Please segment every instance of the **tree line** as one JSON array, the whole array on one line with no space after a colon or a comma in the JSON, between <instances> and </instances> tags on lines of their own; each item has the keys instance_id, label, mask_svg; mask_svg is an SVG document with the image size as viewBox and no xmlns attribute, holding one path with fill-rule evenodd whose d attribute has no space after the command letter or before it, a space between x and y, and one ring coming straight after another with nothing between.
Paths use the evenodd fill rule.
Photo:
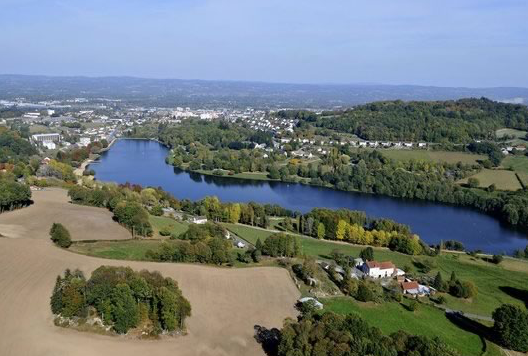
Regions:
<instances>
[{"instance_id":1,"label":"tree line","mask_svg":"<svg viewBox=\"0 0 528 356\"><path fill-rule=\"evenodd\" d=\"M408 355L425 356L455 356L460 355L438 338L430 338L423 336L414 336L400 330L387 336L379 329L371 326L360 317L354 314L344 316L329 312L320 315L309 312L297 321L287 321L279 333L277 351L278 356L335 356L339 355L360 356L368 355L385 356L404 356Z\"/></svg>"},{"instance_id":2,"label":"tree line","mask_svg":"<svg viewBox=\"0 0 528 356\"><path fill-rule=\"evenodd\" d=\"M31 191L28 185L21 183L15 181L7 178L3 178L0 174L0 213L5 211L9 211L27 206L32 203L31 196Z\"/></svg>"},{"instance_id":3,"label":"tree line","mask_svg":"<svg viewBox=\"0 0 528 356\"><path fill-rule=\"evenodd\" d=\"M357 106L347 110L324 112L316 117L309 116L302 122L307 122L316 126L356 135L363 139L370 140L428 142L468 143L475 140L491 140L495 138L495 131L502 127L524 130L528 130L528 110L524 105L500 103L484 98L476 98L445 101L415 101L405 102L400 100L392 101L376 102Z\"/></svg>"},{"instance_id":4,"label":"tree line","mask_svg":"<svg viewBox=\"0 0 528 356\"><path fill-rule=\"evenodd\" d=\"M140 325L147 325L151 335L157 335L165 331L170 332L184 329L184 323L186 318L191 315L191 306L180 290L176 281L168 277L164 278L159 272L151 272L144 270L137 272L128 267L120 267L100 266L92 274L88 281L80 270L72 271L66 270L63 275L57 276L50 303L53 314L66 318L85 318L94 314L102 319L105 325L112 326L113 330L121 335Z\"/></svg>"}]
</instances>

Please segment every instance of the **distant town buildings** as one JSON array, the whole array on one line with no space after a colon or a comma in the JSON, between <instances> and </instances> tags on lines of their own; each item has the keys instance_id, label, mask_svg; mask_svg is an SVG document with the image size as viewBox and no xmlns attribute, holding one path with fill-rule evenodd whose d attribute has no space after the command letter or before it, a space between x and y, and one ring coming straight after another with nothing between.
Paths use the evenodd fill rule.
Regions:
<instances>
[{"instance_id":1,"label":"distant town buildings","mask_svg":"<svg viewBox=\"0 0 528 356\"><path fill-rule=\"evenodd\" d=\"M32 140L34 144L42 146L48 149L56 149L57 145L57 143L59 143L61 139L61 135L58 133L49 133L47 134L36 134L31 136L31 140Z\"/></svg>"}]
</instances>

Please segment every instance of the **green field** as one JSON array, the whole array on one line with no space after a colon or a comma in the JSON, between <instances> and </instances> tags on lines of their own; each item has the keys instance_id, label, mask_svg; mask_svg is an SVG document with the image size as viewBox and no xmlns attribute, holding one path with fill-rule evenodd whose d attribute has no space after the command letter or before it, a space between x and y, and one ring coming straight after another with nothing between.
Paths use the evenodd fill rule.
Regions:
<instances>
[{"instance_id":1,"label":"green field","mask_svg":"<svg viewBox=\"0 0 528 356\"><path fill-rule=\"evenodd\" d=\"M393 302L388 302L381 304L364 303L356 302L354 299L346 297L320 299L324 306L324 311L332 311L336 313L343 314L355 313L365 319L371 325L379 328L386 334L390 334L399 330L403 330L409 333L419 335L424 335L432 338L438 337L456 350L462 355L468 356L473 355L477 356L482 354L483 346L481 339L478 335L463 330L447 319L444 312L428 305L420 304L417 310L413 312L406 309L403 305Z\"/></svg>"},{"instance_id":2,"label":"green field","mask_svg":"<svg viewBox=\"0 0 528 356\"><path fill-rule=\"evenodd\" d=\"M477 178L480 184L479 186L484 188L490 186L491 184L495 184L496 188L502 190L507 190L514 191L522 188L515 174L515 172L507 170L493 169L484 169L477 174L472 176L472 178ZM457 183L463 184L467 183L467 179L463 179Z\"/></svg>"},{"instance_id":3,"label":"green field","mask_svg":"<svg viewBox=\"0 0 528 356\"><path fill-rule=\"evenodd\" d=\"M502 166L507 169L512 169L518 174L520 178L523 182L525 186L528 186L528 156L522 155L508 155L502 162Z\"/></svg>"},{"instance_id":4,"label":"green field","mask_svg":"<svg viewBox=\"0 0 528 356\"><path fill-rule=\"evenodd\" d=\"M469 280L475 283L479 291L478 296L472 301L459 299L446 295L447 305L451 308L488 316L499 306L503 303L509 303L522 305L521 301L503 291L498 287L510 287L525 291L528 278L528 261L524 261L506 258L501 265L495 265L478 258L474 258L465 254L445 253L435 258L431 258L436 266L429 274L433 277L439 270L443 274L444 280L448 280L453 270L461 280ZM301 241L303 253L317 258L330 259L330 255L333 250L338 250L345 254L357 257L364 247L355 245L319 240L307 237L302 237ZM401 268L408 265L415 273L414 261L426 258L422 256L415 257L381 248L374 248L374 258L379 261L391 261ZM259 237L263 241L274 232L258 229L248 226L229 224L222 224L228 229L254 245Z\"/></svg>"},{"instance_id":5,"label":"green field","mask_svg":"<svg viewBox=\"0 0 528 356\"><path fill-rule=\"evenodd\" d=\"M122 260L146 260L145 254L148 250L155 249L162 242L159 240L135 240L113 241L101 241L94 242L78 242L73 244L69 249L70 251L97 257Z\"/></svg>"},{"instance_id":6,"label":"green field","mask_svg":"<svg viewBox=\"0 0 528 356\"><path fill-rule=\"evenodd\" d=\"M34 124L29 127L29 130L31 134L37 134L48 133L52 131L47 126L38 124Z\"/></svg>"},{"instance_id":7,"label":"green field","mask_svg":"<svg viewBox=\"0 0 528 356\"><path fill-rule=\"evenodd\" d=\"M515 136L517 138L522 138L526 137L527 132L525 131L507 128L503 128L496 131L496 134L497 138L501 138L507 135L511 136Z\"/></svg>"},{"instance_id":8,"label":"green field","mask_svg":"<svg viewBox=\"0 0 528 356\"><path fill-rule=\"evenodd\" d=\"M488 316L499 306L504 303L523 305L523 301L520 300L518 294L526 290L526 282L528 278L528 261L518 260L507 258L499 265L495 265L480 258L475 258L465 254L444 253L434 258L428 257L433 263L433 268L429 275L434 276L439 271L443 274L444 280L448 280L453 270L459 279L472 281L478 287L478 296L472 300L460 299L445 295L449 308L466 312ZM75 252L105 258L133 260L146 260L145 255L148 250L156 248L163 240L126 240L124 241L112 241L82 242L74 243L69 249ZM303 253L321 259L329 259L332 251L337 250L356 258L364 247L350 244L343 244L303 237L301 240ZM413 274L419 272L414 263L427 258L423 256L415 257L380 248L374 248L374 258L379 261L392 261L400 268L408 266ZM247 226L228 224L222 224L230 230L254 245L259 237L263 241L274 232L257 229ZM241 250L233 249L233 257Z\"/></svg>"},{"instance_id":9,"label":"green field","mask_svg":"<svg viewBox=\"0 0 528 356\"><path fill-rule=\"evenodd\" d=\"M439 162L456 163L461 162L465 164L477 164L477 161L487 159L487 156L461 152L441 151L434 151L419 149L414 150L408 149L385 149L380 151L385 156L392 159L404 161L413 159L417 160L421 160Z\"/></svg>"},{"instance_id":10,"label":"green field","mask_svg":"<svg viewBox=\"0 0 528 356\"><path fill-rule=\"evenodd\" d=\"M225 171L224 170L225 174L221 176L226 177L242 179L257 180L265 181L269 181L272 179L269 179L266 172L246 172L229 175L226 173L229 171ZM195 172L206 175L219 176L215 174L214 175L213 170L212 170L196 170Z\"/></svg>"},{"instance_id":11,"label":"green field","mask_svg":"<svg viewBox=\"0 0 528 356\"><path fill-rule=\"evenodd\" d=\"M168 217L159 217L150 215L149 220L155 232L156 236L160 236L159 233L160 230L166 227L169 227L171 232L175 237L185 232L188 228L188 224L184 222L180 222Z\"/></svg>"}]
</instances>

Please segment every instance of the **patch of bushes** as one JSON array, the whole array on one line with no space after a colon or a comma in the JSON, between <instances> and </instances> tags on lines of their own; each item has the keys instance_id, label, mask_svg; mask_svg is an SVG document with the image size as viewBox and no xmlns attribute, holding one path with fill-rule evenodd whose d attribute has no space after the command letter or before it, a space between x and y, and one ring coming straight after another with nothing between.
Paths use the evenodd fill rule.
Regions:
<instances>
[{"instance_id":1,"label":"patch of bushes","mask_svg":"<svg viewBox=\"0 0 528 356\"><path fill-rule=\"evenodd\" d=\"M71 246L72 243L70 234L69 232L62 224L58 223L53 223L49 233L50 233L51 239L56 245L63 248L67 248Z\"/></svg>"}]
</instances>

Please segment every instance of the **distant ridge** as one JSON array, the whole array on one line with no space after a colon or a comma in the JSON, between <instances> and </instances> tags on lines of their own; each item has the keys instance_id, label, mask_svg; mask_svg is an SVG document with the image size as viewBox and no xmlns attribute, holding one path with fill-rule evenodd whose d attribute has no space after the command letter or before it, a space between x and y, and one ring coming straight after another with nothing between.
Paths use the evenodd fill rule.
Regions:
<instances>
[{"instance_id":1,"label":"distant ridge","mask_svg":"<svg viewBox=\"0 0 528 356\"><path fill-rule=\"evenodd\" d=\"M516 87L471 88L463 87L444 87L409 85L363 84L308 84L198 80L174 79L154 79L130 77L100 77L25 75L0 74L0 99L11 99L23 97L33 100L49 100L79 97L117 99L144 106L241 107L247 106L273 108L285 107L296 108L326 108L345 107L374 101L389 100L446 100L470 97L485 97L494 100L527 105L528 101L528 88Z\"/></svg>"}]
</instances>

